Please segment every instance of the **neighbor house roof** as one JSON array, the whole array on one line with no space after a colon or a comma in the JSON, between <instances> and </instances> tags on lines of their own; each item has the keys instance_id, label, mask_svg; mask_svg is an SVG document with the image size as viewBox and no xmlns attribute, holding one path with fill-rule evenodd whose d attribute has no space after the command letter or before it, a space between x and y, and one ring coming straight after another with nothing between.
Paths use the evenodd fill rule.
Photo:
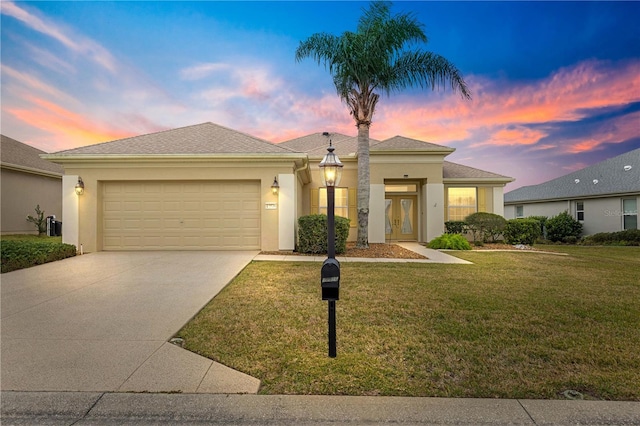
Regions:
<instances>
[{"instance_id":1,"label":"neighbor house roof","mask_svg":"<svg viewBox=\"0 0 640 426\"><path fill-rule=\"evenodd\" d=\"M522 187L504 194L504 203L530 202L604 196L611 194L640 193L640 148L552 180L536 185Z\"/></svg>"},{"instance_id":2,"label":"neighbor house roof","mask_svg":"<svg viewBox=\"0 0 640 426\"><path fill-rule=\"evenodd\" d=\"M458 179L469 179L480 180L484 179L489 180L504 180L511 183L514 179L506 176L494 173L471 167L447 161L443 161L443 179L447 180Z\"/></svg>"},{"instance_id":3,"label":"neighbor house roof","mask_svg":"<svg viewBox=\"0 0 640 426\"><path fill-rule=\"evenodd\" d=\"M57 152L55 156L78 155L187 155L202 154L282 154L295 152L284 146L280 146L259 138L215 124L208 122L200 124L148 134Z\"/></svg>"},{"instance_id":4,"label":"neighbor house roof","mask_svg":"<svg viewBox=\"0 0 640 426\"><path fill-rule=\"evenodd\" d=\"M0 160L3 167L38 173L45 172L45 174L52 174L62 176L63 172L63 168L55 163L40 158L40 154L46 154L45 152L1 134L0 156Z\"/></svg>"}]
</instances>

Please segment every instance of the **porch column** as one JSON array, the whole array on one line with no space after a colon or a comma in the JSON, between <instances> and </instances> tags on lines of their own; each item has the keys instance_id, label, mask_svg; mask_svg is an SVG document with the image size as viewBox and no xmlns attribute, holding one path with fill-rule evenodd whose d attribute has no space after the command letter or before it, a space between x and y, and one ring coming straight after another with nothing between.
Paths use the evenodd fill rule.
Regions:
<instances>
[{"instance_id":1,"label":"porch column","mask_svg":"<svg viewBox=\"0 0 640 426\"><path fill-rule=\"evenodd\" d=\"M295 231L296 211L295 176L292 174L278 174L279 189L278 196L278 246L279 250L295 250Z\"/></svg>"},{"instance_id":2,"label":"porch column","mask_svg":"<svg viewBox=\"0 0 640 426\"><path fill-rule=\"evenodd\" d=\"M370 243L385 243L385 184L370 184L370 191L369 216L368 238Z\"/></svg>"},{"instance_id":3,"label":"porch column","mask_svg":"<svg viewBox=\"0 0 640 426\"><path fill-rule=\"evenodd\" d=\"M78 175L64 175L62 178L62 215L63 219L62 232L62 242L68 244L74 245L78 251L80 250L79 235L79 216L80 200L83 195L78 196L75 192L75 186L78 181Z\"/></svg>"},{"instance_id":4,"label":"porch column","mask_svg":"<svg viewBox=\"0 0 640 426\"><path fill-rule=\"evenodd\" d=\"M428 242L444 233L444 224L445 218L444 205L445 207L444 198L445 200L444 184L440 183L428 183L424 186L426 203L425 213L426 217L425 224L426 231L424 241Z\"/></svg>"}]
</instances>

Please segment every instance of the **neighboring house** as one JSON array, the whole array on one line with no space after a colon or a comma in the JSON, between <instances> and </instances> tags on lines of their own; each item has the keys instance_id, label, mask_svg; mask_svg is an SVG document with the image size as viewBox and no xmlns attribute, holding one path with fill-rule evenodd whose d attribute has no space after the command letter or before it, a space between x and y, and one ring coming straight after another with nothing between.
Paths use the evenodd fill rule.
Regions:
<instances>
[{"instance_id":1,"label":"neighboring house","mask_svg":"<svg viewBox=\"0 0 640 426\"><path fill-rule=\"evenodd\" d=\"M629 229L638 229L638 205L640 205L640 148L538 185L522 187L504 195L504 216L508 219L533 216L542 216L551 217L566 211L583 224L583 236L603 232L613 232Z\"/></svg>"},{"instance_id":2,"label":"neighboring house","mask_svg":"<svg viewBox=\"0 0 640 426\"><path fill-rule=\"evenodd\" d=\"M1 193L0 199L1 211L0 234L38 234L35 225L26 221L26 215L35 216L35 209L38 204L46 216L55 215L57 220L62 220L62 181L63 167L40 158L45 152L3 135L1 135L0 151Z\"/></svg>"},{"instance_id":3,"label":"neighboring house","mask_svg":"<svg viewBox=\"0 0 640 426\"><path fill-rule=\"evenodd\" d=\"M159 250L228 249L291 250L295 248L297 217L326 210L326 189L321 187L318 164L326 153L330 139L344 167L342 181L336 191L336 214L351 218L351 241L356 238L357 138L343 135L318 133L276 144L209 122L60 152L43 156L64 166L63 190L65 225L64 242L83 245L84 251L119 250ZM504 186L511 178L444 161L455 149L401 137L395 137L384 141L371 140L371 189L369 239L372 243L399 240L428 241L442 234L445 220L462 218L475 210L502 214ZM85 184L84 195L77 196L73 190L80 177ZM278 194L271 192L275 177L279 185Z\"/></svg>"}]
</instances>

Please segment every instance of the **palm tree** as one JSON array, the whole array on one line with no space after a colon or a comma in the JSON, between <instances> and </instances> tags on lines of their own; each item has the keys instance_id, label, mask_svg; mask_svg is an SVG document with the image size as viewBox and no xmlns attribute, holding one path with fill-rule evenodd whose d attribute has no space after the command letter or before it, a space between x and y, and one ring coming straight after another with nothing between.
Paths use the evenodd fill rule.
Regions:
<instances>
[{"instance_id":1,"label":"palm tree","mask_svg":"<svg viewBox=\"0 0 640 426\"><path fill-rule=\"evenodd\" d=\"M390 16L391 2L374 1L362 14L355 33L348 31L339 36L323 33L316 33L300 43L295 55L297 61L310 57L327 67L332 77L339 96L349 109L358 129L358 224L357 247L368 248L368 225L370 190L369 159L369 132L376 106L379 99L379 90L388 94L413 86L435 90L449 82L452 90L460 93L463 98L471 99L470 92L458 69L442 56L418 49L407 49L408 45L428 42L421 24L410 14L406 13Z\"/></svg>"}]
</instances>

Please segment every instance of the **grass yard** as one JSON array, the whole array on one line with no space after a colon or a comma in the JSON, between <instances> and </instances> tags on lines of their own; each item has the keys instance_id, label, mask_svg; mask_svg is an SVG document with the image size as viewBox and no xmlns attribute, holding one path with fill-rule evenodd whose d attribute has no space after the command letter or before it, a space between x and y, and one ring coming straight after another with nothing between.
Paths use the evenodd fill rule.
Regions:
<instances>
[{"instance_id":1,"label":"grass yard","mask_svg":"<svg viewBox=\"0 0 640 426\"><path fill-rule=\"evenodd\" d=\"M320 300L319 263L253 262L179 333L188 349L261 379L263 394L397 395L412 396L526 398L561 398L564 390L577 390L589 399L640 400L640 247L577 247L551 246L552 250L567 252L569 256L535 253L491 252L455 252L456 256L472 261L474 265L342 263L341 299L337 302L337 359L327 357L327 303Z\"/></svg>"}]
</instances>

